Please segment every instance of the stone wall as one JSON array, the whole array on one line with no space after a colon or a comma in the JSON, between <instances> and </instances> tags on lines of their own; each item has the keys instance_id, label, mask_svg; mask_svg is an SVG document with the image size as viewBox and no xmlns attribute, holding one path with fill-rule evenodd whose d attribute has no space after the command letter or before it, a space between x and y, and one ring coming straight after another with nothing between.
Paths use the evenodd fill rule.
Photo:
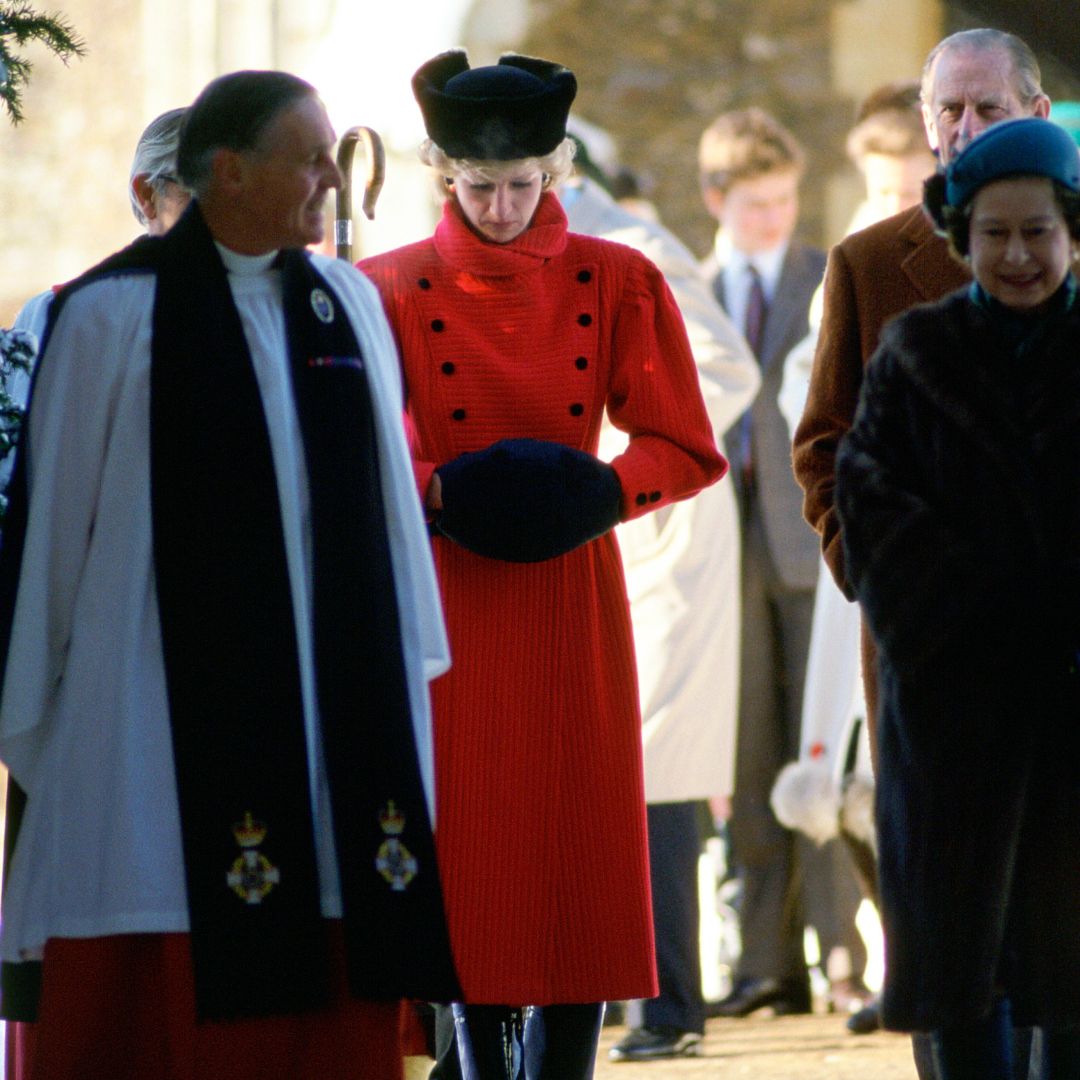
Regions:
<instances>
[{"instance_id":1,"label":"stone wall","mask_svg":"<svg viewBox=\"0 0 1080 1080\"><path fill-rule=\"evenodd\" d=\"M924 0L474 0L460 38L475 63L491 63L504 48L557 58L577 71L580 84L577 112L615 135L624 163L636 171L663 218L699 255L709 247L714 226L700 205L695 152L700 131L722 110L758 104L775 113L805 144L811 162L803 188L803 236L825 246L839 238L860 187L842 148L857 99L881 81L916 75L927 50L944 32L981 21L961 4ZM137 230L125 193L130 157L138 134L153 115L190 99L217 72L243 66L282 66L312 79L323 91L339 126L375 122L370 100L352 101L348 75L387 45L386 36L408 33L409 14L383 12L375 29L369 9L329 0L63 0L59 7L88 41L88 55L66 67L41 48L29 54L36 66L25 99L27 119L18 129L0 120L0 325L8 325L27 296L76 274L133 237ZM427 231L431 214L425 191L410 177L387 186L377 228L360 229L375 251ZM1043 69L1051 96L1080 98L1076 74L1047 59ZM395 76L393 93L406 94L407 78Z\"/></svg>"},{"instance_id":2,"label":"stone wall","mask_svg":"<svg viewBox=\"0 0 1080 1080\"><path fill-rule=\"evenodd\" d=\"M129 0L65 0L62 11L89 43L87 56L66 67L39 46L25 50L34 67L24 101L25 120L17 128L0 119L0 325L8 325L21 302L38 291L68 279L136 234L137 228L125 195L126 167L143 121L142 96L131 94L132 83L141 75L141 25ZM93 33L94 28L108 25L109 34Z\"/></svg>"},{"instance_id":3,"label":"stone wall","mask_svg":"<svg viewBox=\"0 0 1080 1080\"><path fill-rule=\"evenodd\" d=\"M807 150L809 165L803 187L802 235L813 242L825 243L826 184L833 173L846 167L841 143L852 116L853 99L834 91L830 59L831 5L808 0L532 0L530 28L520 46L525 51L561 60L577 72L580 86L576 110L615 135L625 164L637 172L663 219L700 255L708 249L715 226L700 204L695 152L701 131L721 111L758 104L794 131Z\"/></svg>"},{"instance_id":4,"label":"stone wall","mask_svg":"<svg viewBox=\"0 0 1080 1080\"><path fill-rule=\"evenodd\" d=\"M137 235L140 227L132 214L126 192L131 159L138 136L149 121L160 112L187 103L215 74L241 67L282 67L308 75L313 51L326 36L336 0L106 0L63 0L60 8L87 42L87 55L66 67L40 47L26 52L35 65L25 97L25 121L16 128L0 117L0 326L8 326L27 297L73 277Z\"/></svg>"},{"instance_id":5,"label":"stone wall","mask_svg":"<svg viewBox=\"0 0 1080 1080\"><path fill-rule=\"evenodd\" d=\"M976 0L696 0L514 0L528 9L527 29L520 39L498 45L556 59L576 70L580 86L576 111L613 133L625 164L638 173L663 219L700 255L710 244L714 225L701 207L696 174L696 147L701 130L721 111L755 104L767 109L793 130L807 150L809 166L802 190L803 210L800 232L808 241L827 246L839 239L861 190L861 182L843 152L843 142L859 99L882 82L919 76L926 53L942 36L954 30L988 22ZM1055 98L1080 98L1080 74L1054 58L1047 43L1035 40L1048 92ZM477 36L497 0L476 0L472 25Z\"/></svg>"}]
</instances>

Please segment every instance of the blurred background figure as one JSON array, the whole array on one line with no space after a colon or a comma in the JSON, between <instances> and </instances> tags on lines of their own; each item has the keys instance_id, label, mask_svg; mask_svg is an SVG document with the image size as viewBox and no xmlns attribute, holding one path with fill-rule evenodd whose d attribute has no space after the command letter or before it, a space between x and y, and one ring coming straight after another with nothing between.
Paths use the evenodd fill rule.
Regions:
<instances>
[{"instance_id":1,"label":"blurred background figure","mask_svg":"<svg viewBox=\"0 0 1080 1080\"><path fill-rule=\"evenodd\" d=\"M919 204L922 197L922 182L935 170L936 160L927 143L922 119L919 81L908 80L889 83L877 88L860 104L854 125L848 134L845 145L848 155L864 178L865 195L851 215L845 236ZM806 399L812 362L822 318L824 290L819 286L812 300L809 317L810 333L789 353L785 363L780 398L780 406L792 434L801 416Z\"/></svg>"},{"instance_id":2,"label":"blurred background figure","mask_svg":"<svg viewBox=\"0 0 1080 1080\"><path fill-rule=\"evenodd\" d=\"M705 1024L699 945L698 863L702 845L703 800L732 796L738 692L740 542L737 506L728 478L692 498L617 527L630 601L641 705L650 864L659 997L629 1003L625 1020L631 1031L608 1052L617 1061L653 1060L697 1053ZM623 176L610 135L573 116L569 129L577 144L574 176L559 190L571 230L626 244L644 253L662 272L683 317L714 434L720 439L749 405L760 383L758 368L746 344L712 294L689 250L661 224L633 213L613 198L611 176ZM601 431L600 456L609 461L626 448L627 436L607 421ZM605 167L594 161L591 146L600 145Z\"/></svg>"},{"instance_id":3,"label":"blurred background figure","mask_svg":"<svg viewBox=\"0 0 1080 1080\"><path fill-rule=\"evenodd\" d=\"M742 620L740 693L735 783L730 829L735 870L742 883L740 918L742 949L731 993L709 1010L719 1016L741 1017L767 1006L779 1013L809 1012L813 1003L803 937L807 925L817 930L823 970L841 995L861 981L867 953L854 923L860 895L842 851L832 842L821 848L780 825L768 802L778 769L798 755L803 690L819 557L815 539L801 516L801 495L790 468L790 435L778 402L785 356L808 332L808 307L824 271L825 254L795 239L804 153L793 135L763 110L754 108L720 115L702 134L699 149L700 184L705 206L719 223L713 252L704 265L718 299L745 336L761 369L762 388L725 442L739 496L742 530Z\"/></svg>"},{"instance_id":4,"label":"blurred background figure","mask_svg":"<svg viewBox=\"0 0 1080 1080\"><path fill-rule=\"evenodd\" d=\"M180 217L190 201L192 195L182 184L176 172L175 161L180 129L187 112L185 107L170 110L157 117L149 124L140 137L132 163L130 179L130 196L133 212L148 234L153 236L164 235Z\"/></svg>"},{"instance_id":5,"label":"blurred background figure","mask_svg":"<svg viewBox=\"0 0 1080 1080\"><path fill-rule=\"evenodd\" d=\"M779 820L822 844L842 835L849 849L863 894L876 902L876 866L872 812L873 782L859 654L859 610L840 593L824 561L820 561L803 702L799 762L785 765L773 790L772 803ZM934 171L935 160L927 145L921 115L918 80L887 84L874 90L859 107L856 121L846 140L847 152L865 180L865 196L853 214L850 232L920 203L923 180ZM821 318L824 290L819 287L810 306L810 333L787 355L779 405L793 434L804 407ZM846 1025L857 1034L876 1030L880 1024L875 1001L863 1001L863 988L838 1005L853 1012Z\"/></svg>"},{"instance_id":6,"label":"blurred background figure","mask_svg":"<svg viewBox=\"0 0 1080 1080\"><path fill-rule=\"evenodd\" d=\"M846 153L862 175L865 183L865 197L853 215L847 229L851 233L917 204L921 201L923 180L933 172L935 161L926 142L925 130L922 123L918 80L911 79L888 83L872 91L861 103L853 126L846 139Z\"/></svg>"},{"instance_id":7,"label":"blurred background figure","mask_svg":"<svg viewBox=\"0 0 1080 1080\"><path fill-rule=\"evenodd\" d=\"M128 192L133 214L148 235L163 235L178 219L190 201L191 193L181 185L176 175L176 156L180 130L187 108L176 108L163 113L150 122L139 137L131 164ZM45 327L50 303L60 285L34 296L19 310L12 328L32 334L35 344L40 344ZM3 388L13 407L25 408L32 368L14 368L3 374ZM0 491L7 485L13 459L9 456L0 460Z\"/></svg>"},{"instance_id":8,"label":"blurred background figure","mask_svg":"<svg viewBox=\"0 0 1080 1080\"><path fill-rule=\"evenodd\" d=\"M190 201L191 195L182 185L176 175L176 154L180 130L187 108L175 108L159 115L147 125L138 139L131 165L128 186L128 193L133 214L148 236L163 235L178 219ZM56 289L43 291L29 300L19 312L14 325L34 333L39 337L44 329L49 304ZM8 390L14 397L20 388L14 385ZM23 401L26 388L24 384L21 390Z\"/></svg>"}]
</instances>

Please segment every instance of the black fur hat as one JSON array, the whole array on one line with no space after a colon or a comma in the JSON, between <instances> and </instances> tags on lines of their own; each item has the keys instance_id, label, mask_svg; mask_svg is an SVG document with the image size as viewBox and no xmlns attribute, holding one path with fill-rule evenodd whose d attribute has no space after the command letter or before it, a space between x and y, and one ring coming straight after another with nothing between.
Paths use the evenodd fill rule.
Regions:
<instances>
[{"instance_id":1,"label":"black fur hat","mask_svg":"<svg viewBox=\"0 0 1080 1080\"><path fill-rule=\"evenodd\" d=\"M449 157L482 160L512 160L542 156L554 150L566 136L567 117L578 87L572 71L551 61L514 54L503 54L496 65L471 68L464 50L452 50L434 57L418 69L412 79L413 93L421 109L427 134Z\"/></svg>"}]
</instances>

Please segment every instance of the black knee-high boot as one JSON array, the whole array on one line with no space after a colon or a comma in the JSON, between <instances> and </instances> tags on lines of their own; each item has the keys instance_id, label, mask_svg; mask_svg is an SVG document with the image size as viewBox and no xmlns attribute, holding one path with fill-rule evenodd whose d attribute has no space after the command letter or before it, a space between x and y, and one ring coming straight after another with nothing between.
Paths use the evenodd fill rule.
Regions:
<instances>
[{"instance_id":1,"label":"black knee-high boot","mask_svg":"<svg viewBox=\"0 0 1080 1080\"><path fill-rule=\"evenodd\" d=\"M464 1010L464 1033L458 1025L459 1048L461 1052L462 1072L465 1080L523 1080L523 1010L519 1007L487 1005L465 1005Z\"/></svg>"},{"instance_id":2,"label":"black knee-high boot","mask_svg":"<svg viewBox=\"0 0 1080 1080\"><path fill-rule=\"evenodd\" d=\"M1012 1034L1011 1013L1008 1001L1003 999L995 1004L989 1014L979 1020L936 1030L931 1034L938 1080L1012 1080Z\"/></svg>"},{"instance_id":3,"label":"black knee-high boot","mask_svg":"<svg viewBox=\"0 0 1080 1080\"><path fill-rule=\"evenodd\" d=\"M592 1080L603 1015L603 1003L561 1004L534 1008L527 1011L524 1042L526 1080Z\"/></svg>"}]
</instances>

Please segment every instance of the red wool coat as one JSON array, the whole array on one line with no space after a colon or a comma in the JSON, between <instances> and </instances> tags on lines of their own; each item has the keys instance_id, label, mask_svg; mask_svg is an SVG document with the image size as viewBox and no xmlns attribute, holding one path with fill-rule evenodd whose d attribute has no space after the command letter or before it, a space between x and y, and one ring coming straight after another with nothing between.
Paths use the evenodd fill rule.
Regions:
<instances>
[{"instance_id":1,"label":"red wool coat","mask_svg":"<svg viewBox=\"0 0 1080 1080\"><path fill-rule=\"evenodd\" d=\"M439 854L452 940L467 1001L480 1003L539 1004L650 997L655 991L638 701L628 606L615 537L612 532L563 556L531 565L480 557L439 536L433 542L450 637L453 668L433 685ZM529 229L508 245L487 244L472 232L451 199L433 238L358 264L378 285L401 352L410 420L415 426L417 480L423 493L436 466L505 438L536 437L595 453L604 408L632 436L628 449L612 462L622 486L624 520L688 496L722 476L726 464L716 449L680 316L660 273L632 249L568 232L562 207L546 194Z\"/></svg>"}]
</instances>

